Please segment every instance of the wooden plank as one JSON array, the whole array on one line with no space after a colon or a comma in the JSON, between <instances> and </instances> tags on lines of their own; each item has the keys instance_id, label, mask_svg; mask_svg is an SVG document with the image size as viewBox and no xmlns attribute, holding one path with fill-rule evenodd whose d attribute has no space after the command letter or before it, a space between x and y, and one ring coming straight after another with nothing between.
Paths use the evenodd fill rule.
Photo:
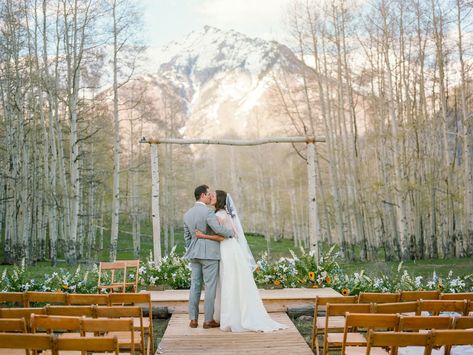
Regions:
<instances>
[{"instance_id":1,"label":"wooden plank","mask_svg":"<svg viewBox=\"0 0 473 355\"><path fill-rule=\"evenodd\" d=\"M289 288L285 289L259 289L264 304L268 312L286 312L288 307L313 304L316 296L331 297L341 297L343 296L331 288ZM188 304L189 290L166 290L164 291L151 291L151 300L154 306L168 307L169 313L188 313ZM206 293L203 290L201 297L200 308L200 312L203 313L203 301Z\"/></svg>"},{"instance_id":2,"label":"wooden plank","mask_svg":"<svg viewBox=\"0 0 473 355\"><path fill-rule=\"evenodd\" d=\"M280 353L307 355L313 354L310 348L298 331L286 313L271 313L272 319L288 326L288 329L265 333L261 332L246 332L240 333L224 332L217 328L211 329L203 329L202 324L202 319L198 328L190 328L188 325L189 321L187 315L181 314L173 314L161 342L160 347L163 354L267 354L274 350Z\"/></svg>"}]
</instances>

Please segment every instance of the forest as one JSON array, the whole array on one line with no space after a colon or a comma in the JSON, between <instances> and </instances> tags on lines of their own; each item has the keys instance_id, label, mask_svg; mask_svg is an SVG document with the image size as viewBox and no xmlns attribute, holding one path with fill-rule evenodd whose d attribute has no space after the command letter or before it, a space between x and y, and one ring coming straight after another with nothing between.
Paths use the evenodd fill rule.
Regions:
<instances>
[{"instance_id":1,"label":"forest","mask_svg":"<svg viewBox=\"0 0 473 355\"><path fill-rule=\"evenodd\" d=\"M316 144L316 168L317 232L321 244L338 245L346 260L400 260L473 256L473 133L473 2L465 0L372 0L351 2L344 0L293 0L287 11L288 46L298 59L296 76L275 75L269 106L280 129L278 136L323 136L326 142ZM82 260L96 260L104 247L104 238L110 238L109 260L116 260L119 235L125 226L130 226L134 255L139 258L141 227L151 224L151 176L149 147L139 142L142 136L183 138L187 119L186 102L168 82L142 72L148 60L141 25L142 11L138 1L50 0L5 0L0 3L0 237L2 263L49 261L54 265L59 259L73 265ZM159 145L161 222L165 254L181 237L182 215L193 202L193 188L201 183L231 191L240 208L245 231L265 237L269 247L282 238L293 240L295 247L308 248L308 188L305 143L285 146L195 148L188 146ZM245 139L259 136L260 132L252 131L245 137L229 137Z\"/></svg>"}]
</instances>

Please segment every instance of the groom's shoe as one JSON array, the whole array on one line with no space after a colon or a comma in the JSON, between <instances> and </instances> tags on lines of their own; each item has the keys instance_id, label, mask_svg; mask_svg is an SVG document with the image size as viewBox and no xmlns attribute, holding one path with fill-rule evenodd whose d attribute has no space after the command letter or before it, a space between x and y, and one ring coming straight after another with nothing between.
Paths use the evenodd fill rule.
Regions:
<instances>
[{"instance_id":1,"label":"groom's shoe","mask_svg":"<svg viewBox=\"0 0 473 355\"><path fill-rule=\"evenodd\" d=\"M215 321L216 320L210 320L212 321L207 321L203 323L203 328L206 329L212 328L216 328L220 327L220 323Z\"/></svg>"},{"instance_id":2,"label":"groom's shoe","mask_svg":"<svg viewBox=\"0 0 473 355\"><path fill-rule=\"evenodd\" d=\"M190 320L189 326L192 328L197 328L198 326L198 321L196 320Z\"/></svg>"}]
</instances>

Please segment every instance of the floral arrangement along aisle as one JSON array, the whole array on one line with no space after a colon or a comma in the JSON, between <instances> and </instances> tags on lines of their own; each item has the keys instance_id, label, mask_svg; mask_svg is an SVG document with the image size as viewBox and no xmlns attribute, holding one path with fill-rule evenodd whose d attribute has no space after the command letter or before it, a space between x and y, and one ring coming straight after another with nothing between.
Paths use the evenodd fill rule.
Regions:
<instances>
[{"instance_id":1,"label":"floral arrangement along aisle","mask_svg":"<svg viewBox=\"0 0 473 355\"><path fill-rule=\"evenodd\" d=\"M398 266L397 270L387 275L376 276L367 274L364 270L350 274L344 272L338 262L339 256L333 246L328 252L321 256L317 263L312 253L308 253L302 250L299 255L291 251L291 257L285 257L272 261L265 253L257 262L257 267L254 273L255 280L259 288L309 288L330 287L345 295L355 295L361 292L391 292L413 290L438 290L442 292L473 292L473 275L461 276L455 276L451 270L446 277L441 277L434 271L430 277L412 275L404 268L402 261ZM78 293L96 293L98 267L83 271L79 266L74 273L61 269L51 274L46 274L43 279L30 279L24 265L3 271L0 291L60 291ZM152 261L151 254L147 261L141 263L139 271L139 281L141 288L158 287L173 289L189 289L191 271L188 261L173 248L169 254L163 258L159 265Z\"/></svg>"}]
</instances>

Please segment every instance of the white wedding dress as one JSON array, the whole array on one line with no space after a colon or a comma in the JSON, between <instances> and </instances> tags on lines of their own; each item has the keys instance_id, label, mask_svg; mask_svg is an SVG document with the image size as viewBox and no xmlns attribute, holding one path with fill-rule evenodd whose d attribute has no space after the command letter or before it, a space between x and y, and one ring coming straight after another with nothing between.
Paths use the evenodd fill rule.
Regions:
<instances>
[{"instance_id":1,"label":"white wedding dress","mask_svg":"<svg viewBox=\"0 0 473 355\"><path fill-rule=\"evenodd\" d=\"M248 253L243 249L236 236L235 238L226 239L220 243L221 258L220 263L220 282L217 290L215 310L215 319L220 321L220 329L224 331L238 332L253 331L261 331L265 332L288 328L287 326L274 321L269 316L264 306L253 277L252 271L248 262ZM216 214L221 224L227 228L235 231L237 230L231 216L223 210L219 210Z\"/></svg>"}]
</instances>

